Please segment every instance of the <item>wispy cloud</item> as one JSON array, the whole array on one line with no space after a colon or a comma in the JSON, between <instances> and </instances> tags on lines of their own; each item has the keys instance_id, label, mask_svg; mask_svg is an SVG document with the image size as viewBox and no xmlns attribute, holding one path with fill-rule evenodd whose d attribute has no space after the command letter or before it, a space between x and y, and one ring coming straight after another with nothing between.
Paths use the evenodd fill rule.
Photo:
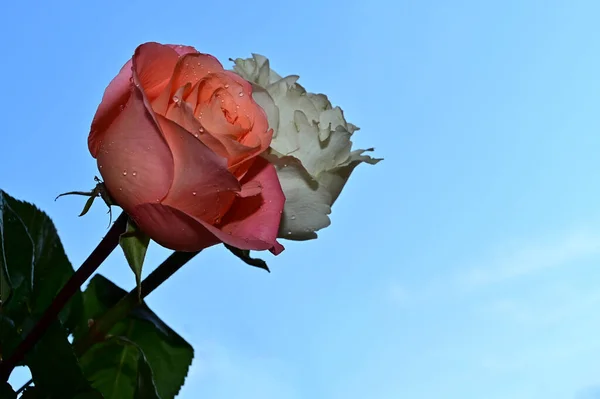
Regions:
<instances>
[{"instance_id":1,"label":"wispy cloud","mask_svg":"<svg viewBox=\"0 0 600 399\"><path fill-rule=\"evenodd\" d=\"M575 261L581 260L591 256L600 254L600 233L587 231L577 231L568 233L553 239L540 240L534 243L526 244L508 251L508 253L498 254L480 262L480 265L469 269L458 277L458 283L465 287L478 287L501 282L537 273L552 268L560 267Z\"/></svg>"},{"instance_id":2,"label":"wispy cloud","mask_svg":"<svg viewBox=\"0 0 600 399\"><path fill-rule=\"evenodd\" d=\"M600 255L600 232L591 230L581 229L574 230L539 238L530 239L525 242L516 242L509 245L503 245L494 251L490 251L479 258L453 268L444 274L444 270L421 284L410 284L398 280L386 281L384 289L385 300L397 305L405 306L457 295L467 294L474 291L479 291L491 285L516 281L522 278L535 275L553 269L569 266L576 262ZM496 304L498 308L506 309L516 307L510 302L500 302Z\"/></svg>"}]
</instances>

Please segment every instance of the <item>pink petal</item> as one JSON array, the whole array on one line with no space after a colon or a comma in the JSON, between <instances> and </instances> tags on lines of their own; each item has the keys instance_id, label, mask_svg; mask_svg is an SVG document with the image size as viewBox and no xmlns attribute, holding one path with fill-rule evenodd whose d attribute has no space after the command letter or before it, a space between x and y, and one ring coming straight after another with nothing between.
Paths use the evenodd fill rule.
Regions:
<instances>
[{"instance_id":1,"label":"pink petal","mask_svg":"<svg viewBox=\"0 0 600 399\"><path fill-rule=\"evenodd\" d=\"M241 190L240 183L227 169L226 159L216 154L182 127L162 116L157 116L164 136L172 153L174 161L174 179L167 195L162 202L165 205L170 206L188 215L212 224L221 219L231 205L237 193Z\"/></svg>"},{"instance_id":2,"label":"pink petal","mask_svg":"<svg viewBox=\"0 0 600 399\"><path fill-rule=\"evenodd\" d=\"M113 79L105 90L102 100L94 117L88 139L88 147L93 157L96 157L105 131L119 114L123 106L127 103L130 94L132 73L132 60L130 59L121 69L117 76ZM145 52L140 55L139 63L144 63L148 58L157 57L165 51L154 51L159 47L166 47L175 51L176 55L174 59L173 68L179 57L190 53L198 53L193 47L178 45L169 45L163 46L157 43L145 43L138 47L135 52ZM148 86L153 85L148 82Z\"/></svg>"},{"instance_id":3,"label":"pink petal","mask_svg":"<svg viewBox=\"0 0 600 399\"><path fill-rule=\"evenodd\" d=\"M162 92L153 99L153 106L156 112L163 115L167 113L168 107L175 92L182 86L189 84L193 86L205 77L209 73L217 71L223 71L223 67L217 59L209 55L200 53L188 54L181 57L173 68L170 81L163 89Z\"/></svg>"},{"instance_id":4,"label":"pink petal","mask_svg":"<svg viewBox=\"0 0 600 399\"><path fill-rule=\"evenodd\" d=\"M140 45L136 50L133 57L133 68L139 80L138 82L142 87L146 96L150 102L157 98L168 85L170 81L179 58L179 54L171 47L157 43L151 42Z\"/></svg>"},{"instance_id":5,"label":"pink petal","mask_svg":"<svg viewBox=\"0 0 600 399\"><path fill-rule=\"evenodd\" d=\"M218 243L223 242L241 249L254 250L270 250L275 254L280 253L284 248L275 240L279 226L283 204L285 200L274 167L262 158L257 158L256 163L249 171L247 175L247 181L260 181L263 188L261 195L236 200L233 206L223 220L222 226L216 227L200 219L192 217L170 206L158 204L143 204L135 208L130 214L143 231L159 244L171 249L185 251L196 251Z\"/></svg>"},{"instance_id":6,"label":"pink petal","mask_svg":"<svg viewBox=\"0 0 600 399\"><path fill-rule=\"evenodd\" d=\"M146 203L135 207L129 214L140 228L144 232L153 240L159 244L167 248L178 251L198 251L221 242L217 238L200 223L195 219L178 210L166 205Z\"/></svg>"},{"instance_id":7,"label":"pink petal","mask_svg":"<svg viewBox=\"0 0 600 399\"><path fill-rule=\"evenodd\" d=\"M238 197L227 214L223 219L220 227L222 231L217 237L225 242L242 249L280 249L276 242L277 235L283 209L285 198L274 166L261 157L257 157L254 163L245 176L242 182L242 191L247 184L256 187L257 182L263 188L259 195L242 198ZM231 238L242 238L245 243L241 245L232 243Z\"/></svg>"},{"instance_id":8,"label":"pink petal","mask_svg":"<svg viewBox=\"0 0 600 399\"><path fill-rule=\"evenodd\" d=\"M198 52L195 48L191 46L181 45L169 44L165 45L173 49L177 52L179 56L183 56L187 54L194 53L198 53Z\"/></svg>"},{"instance_id":9,"label":"pink petal","mask_svg":"<svg viewBox=\"0 0 600 399\"><path fill-rule=\"evenodd\" d=\"M173 179L173 158L167 144L163 138L152 114L147 108L144 99L143 94L139 88L134 87L132 94L123 110L105 132L97 156L98 166L105 184L111 195L123 209L128 212L137 205L147 202L160 202L167 193Z\"/></svg>"},{"instance_id":10,"label":"pink petal","mask_svg":"<svg viewBox=\"0 0 600 399\"><path fill-rule=\"evenodd\" d=\"M130 59L121 69L118 75L113 79L105 90L102 100L97 110L92 122L91 129L88 139L88 145L90 152L94 158L97 156L104 134L106 130L120 113L122 108L127 102L130 95L132 71L132 63Z\"/></svg>"}]
</instances>

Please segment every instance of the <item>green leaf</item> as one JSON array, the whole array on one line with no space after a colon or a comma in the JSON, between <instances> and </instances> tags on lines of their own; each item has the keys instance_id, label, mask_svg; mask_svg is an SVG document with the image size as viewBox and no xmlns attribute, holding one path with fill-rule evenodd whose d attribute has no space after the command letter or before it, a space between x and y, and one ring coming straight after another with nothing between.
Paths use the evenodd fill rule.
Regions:
<instances>
[{"instance_id":1,"label":"green leaf","mask_svg":"<svg viewBox=\"0 0 600 399\"><path fill-rule=\"evenodd\" d=\"M0 314L0 358L7 358L16 348L20 342L21 338L17 329L13 321L4 315Z\"/></svg>"},{"instance_id":2,"label":"green leaf","mask_svg":"<svg viewBox=\"0 0 600 399\"><path fill-rule=\"evenodd\" d=\"M55 227L50 218L32 204L17 200L0 190L0 222L1 243L5 251L0 248L0 254L5 254L3 270L8 277L6 281L13 291L6 311L20 328L26 316L40 316L48 307L58 292L73 274L74 270L66 255ZM78 291L61 312L60 319L70 332L82 314L82 295Z\"/></svg>"},{"instance_id":3,"label":"green leaf","mask_svg":"<svg viewBox=\"0 0 600 399\"><path fill-rule=\"evenodd\" d=\"M96 196L90 196L86 202L82 211L79 216L80 217L86 215L89 210L93 204L93 203L96 198Z\"/></svg>"},{"instance_id":4,"label":"green leaf","mask_svg":"<svg viewBox=\"0 0 600 399\"><path fill-rule=\"evenodd\" d=\"M9 384L8 382L1 382L0 385L0 398L3 399L14 399L18 398L16 393Z\"/></svg>"},{"instance_id":5,"label":"green leaf","mask_svg":"<svg viewBox=\"0 0 600 399\"><path fill-rule=\"evenodd\" d=\"M34 265L34 245L25 225L18 213L11 207L10 198L0 189L0 267L2 282L0 286L2 290L0 294L2 301L2 310L6 313L18 324L22 323L31 308L31 299L33 287Z\"/></svg>"},{"instance_id":6,"label":"green leaf","mask_svg":"<svg viewBox=\"0 0 600 399\"><path fill-rule=\"evenodd\" d=\"M154 380L158 393L162 399L170 399L175 397L183 384L193 358L193 348L180 336L165 324L165 323L143 303L137 306L127 318L119 322L110 330L109 334L125 338L134 343L141 349L154 375ZM84 293L84 309L86 319L96 319L113 306L127 293L101 275L95 275L90 282ZM83 356L87 356L91 350L97 350L98 343ZM76 338L82 336L83 331L77 331Z\"/></svg>"},{"instance_id":7,"label":"green leaf","mask_svg":"<svg viewBox=\"0 0 600 399\"><path fill-rule=\"evenodd\" d=\"M135 399L161 399L158 394L154 379L153 373L145 355L142 350L138 348L139 352L138 361L138 375L136 388L135 395L134 394Z\"/></svg>"},{"instance_id":8,"label":"green leaf","mask_svg":"<svg viewBox=\"0 0 600 399\"><path fill-rule=\"evenodd\" d=\"M141 301L141 273L146 253L150 240L150 238L140 230L130 218L129 218L126 232L120 236L119 243L124 253L128 263L135 275L138 294Z\"/></svg>"},{"instance_id":9,"label":"green leaf","mask_svg":"<svg viewBox=\"0 0 600 399\"><path fill-rule=\"evenodd\" d=\"M95 345L80 358L82 366L93 386L101 392L105 398L160 399L154 383L152 370L142 350L133 342L121 337L114 337Z\"/></svg>"},{"instance_id":10,"label":"green leaf","mask_svg":"<svg viewBox=\"0 0 600 399\"><path fill-rule=\"evenodd\" d=\"M256 267L263 269L270 273L270 271L265 261L261 259L257 258L251 258L249 250L244 250L236 248L226 244L223 245L236 256L247 264Z\"/></svg>"},{"instance_id":11,"label":"green leaf","mask_svg":"<svg viewBox=\"0 0 600 399\"><path fill-rule=\"evenodd\" d=\"M67 337L68 335L66 329L62 327L59 321L55 321L49 327L41 339L26 356L26 363L30 369L35 387L50 398L87 398L102 399L102 395L91 387L84 375Z\"/></svg>"}]
</instances>

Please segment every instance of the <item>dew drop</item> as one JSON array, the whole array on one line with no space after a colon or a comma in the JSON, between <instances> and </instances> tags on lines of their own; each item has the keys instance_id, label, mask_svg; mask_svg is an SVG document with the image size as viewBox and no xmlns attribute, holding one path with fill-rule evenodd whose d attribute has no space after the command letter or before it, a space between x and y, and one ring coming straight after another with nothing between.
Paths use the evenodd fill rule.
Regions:
<instances>
[{"instance_id":1,"label":"dew drop","mask_svg":"<svg viewBox=\"0 0 600 399\"><path fill-rule=\"evenodd\" d=\"M224 87L226 89L230 87L229 84L225 84Z\"/></svg>"},{"instance_id":2,"label":"dew drop","mask_svg":"<svg viewBox=\"0 0 600 399\"><path fill-rule=\"evenodd\" d=\"M121 111L124 110L125 106L126 105L120 105L120 107L119 107Z\"/></svg>"},{"instance_id":3,"label":"dew drop","mask_svg":"<svg viewBox=\"0 0 600 399\"><path fill-rule=\"evenodd\" d=\"M195 192L192 192L192 195L195 196L197 195L197 192L193 191Z\"/></svg>"},{"instance_id":4,"label":"dew drop","mask_svg":"<svg viewBox=\"0 0 600 399\"><path fill-rule=\"evenodd\" d=\"M122 191L122 187L119 187L119 191Z\"/></svg>"},{"instance_id":5,"label":"dew drop","mask_svg":"<svg viewBox=\"0 0 600 399\"><path fill-rule=\"evenodd\" d=\"M289 231L288 230L287 235L291 235L292 233L293 232Z\"/></svg>"},{"instance_id":6,"label":"dew drop","mask_svg":"<svg viewBox=\"0 0 600 399\"><path fill-rule=\"evenodd\" d=\"M125 176L127 175L127 171L123 171L122 175Z\"/></svg>"},{"instance_id":7,"label":"dew drop","mask_svg":"<svg viewBox=\"0 0 600 399\"><path fill-rule=\"evenodd\" d=\"M243 97L244 95L243 91L242 93L241 91L238 95L239 97Z\"/></svg>"},{"instance_id":8,"label":"dew drop","mask_svg":"<svg viewBox=\"0 0 600 399\"><path fill-rule=\"evenodd\" d=\"M202 127L200 127L199 130L200 133L203 133L204 132L204 128Z\"/></svg>"},{"instance_id":9,"label":"dew drop","mask_svg":"<svg viewBox=\"0 0 600 399\"><path fill-rule=\"evenodd\" d=\"M291 220L295 220L296 218L295 214L294 216L293 214L290 218Z\"/></svg>"},{"instance_id":10,"label":"dew drop","mask_svg":"<svg viewBox=\"0 0 600 399\"><path fill-rule=\"evenodd\" d=\"M99 165L99 169L102 169L104 167L101 165Z\"/></svg>"},{"instance_id":11,"label":"dew drop","mask_svg":"<svg viewBox=\"0 0 600 399\"><path fill-rule=\"evenodd\" d=\"M198 135L200 134L196 133L195 132L194 137L198 138L200 136Z\"/></svg>"},{"instance_id":12,"label":"dew drop","mask_svg":"<svg viewBox=\"0 0 600 399\"><path fill-rule=\"evenodd\" d=\"M134 176L134 178L137 174L138 173L134 171L133 173L132 171L132 176Z\"/></svg>"}]
</instances>

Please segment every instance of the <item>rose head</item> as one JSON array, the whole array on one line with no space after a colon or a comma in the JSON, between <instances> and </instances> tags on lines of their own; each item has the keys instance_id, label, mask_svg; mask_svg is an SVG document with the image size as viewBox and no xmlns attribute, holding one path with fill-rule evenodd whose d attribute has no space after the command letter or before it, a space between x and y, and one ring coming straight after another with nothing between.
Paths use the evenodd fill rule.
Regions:
<instances>
[{"instance_id":1,"label":"rose head","mask_svg":"<svg viewBox=\"0 0 600 399\"><path fill-rule=\"evenodd\" d=\"M241 249L281 251L283 247L275 242L285 199L274 167L259 155L269 148L272 136L264 110L252 100L252 86L237 74L225 70L213 56L200 53L191 47L147 43L138 47L134 54L108 86L94 118L88 140L90 152L96 159L106 187L113 198L130 216L146 234L161 245L175 250L194 251L222 242Z\"/></svg>"}]
</instances>

